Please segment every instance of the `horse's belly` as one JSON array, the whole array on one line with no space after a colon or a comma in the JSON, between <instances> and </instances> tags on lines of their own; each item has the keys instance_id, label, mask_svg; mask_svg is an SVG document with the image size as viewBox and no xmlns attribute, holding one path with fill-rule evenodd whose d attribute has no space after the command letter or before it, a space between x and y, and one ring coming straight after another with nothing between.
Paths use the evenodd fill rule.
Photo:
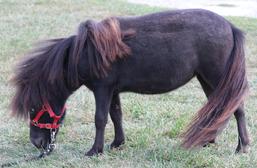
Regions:
<instances>
[{"instance_id":1,"label":"horse's belly","mask_svg":"<svg viewBox=\"0 0 257 168\"><path fill-rule=\"evenodd\" d=\"M155 94L164 93L170 91L174 89L174 87L170 86L172 85L167 83L163 84L165 83L160 84L159 82L159 84L153 83L135 83L135 84L128 86L126 86L121 90L125 91L129 91L138 93L147 94Z\"/></svg>"},{"instance_id":2,"label":"horse's belly","mask_svg":"<svg viewBox=\"0 0 257 168\"><path fill-rule=\"evenodd\" d=\"M132 79L128 81L123 85L119 85L121 86L120 91L128 91L137 93L148 94L158 94L168 92L173 90L183 85L189 81L193 77L193 73L192 75L188 75L183 77L179 77L161 78L156 77L156 79Z\"/></svg>"}]
</instances>

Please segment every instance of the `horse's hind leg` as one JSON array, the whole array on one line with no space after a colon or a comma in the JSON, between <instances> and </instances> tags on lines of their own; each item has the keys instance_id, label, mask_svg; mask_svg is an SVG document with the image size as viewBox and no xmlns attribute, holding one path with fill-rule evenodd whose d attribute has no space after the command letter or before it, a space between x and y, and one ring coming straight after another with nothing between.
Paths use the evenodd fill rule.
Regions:
<instances>
[{"instance_id":1,"label":"horse's hind leg","mask_svg":"<svg viewBox=\"0 0 257 168\"><path fill-rule=\"evenodd\" d=\"M124 134L122 126L122 112L121 108L120 99L118 94L115 94L112 99L111 105L110 108L110 116L114 125L115 136L113 142L111 144L111 148L116 148L118 147L125 142Z\"/></svg>"},{"instance_id":2,"label":"horse's hind leg","mask_svg":"<svg viewBox=\"0 0 257 168\"><path fill-rule=\"evenodd\" d=\"M248 133L246 128L245 115L243 107L243 105L239 108L238 108L234 114L237 122L238 131L239 135L238 136L238 145L236 149L236 153L241 152L246 153L247 151L247 147L249 144L249 140Z\"/></svg>"},{"instance_id":3,"label":"horse's hind leg","mask_svg":"<svg viewBox=\"0 0 257 168\"><path fill-rule=\"evenodd\" d=\"M213 91L214 90L208 83L204 81L200 75L197 75L197 78L200 83L203 90L207 98L209 98L209 97ZM210 143L215 143L215 139L214 139L210 141L208 142Z\"/></svg>"},{"instance_id":4,"label":"horse's hind leg","mask_svg":"<svg viewBox=\"0 0 257 168\"><path fill-rule=\"evenodd\" d=\"M241 152L245 153L246 151L247 153L247 147L249 144L249 140L248 133L246 128L245 115L243 108L243 105L237 109L234 114L234 115L236 119L238 131L238 145L236 149L236 153ZM212 93L214 89L211 88L216 87L218 83L217 81L218 77L215 79L210 80L211 85L206 82L200 75L197 75L197 77L207 97L209 97L211 93ZM215 142L214 140L209 143L213 143Z\"/></svg>"}]
</instances>

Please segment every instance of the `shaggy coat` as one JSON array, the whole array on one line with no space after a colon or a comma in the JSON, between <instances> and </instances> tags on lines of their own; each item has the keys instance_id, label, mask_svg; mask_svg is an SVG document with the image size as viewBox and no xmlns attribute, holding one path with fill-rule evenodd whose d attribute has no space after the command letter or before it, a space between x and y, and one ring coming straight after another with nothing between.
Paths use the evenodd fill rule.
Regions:
<instances>
[{"instance_id":1,"label":"shaggy coat","mask_svg":"<svg viewBox=\"0 0 257 168\"><path fill-rule=\"evenodd\" d=\"M69 96L82 85L87 86L94 93L96 104L95 122L96 126L96 136L94 144L91 150L87 152L87 156L103 152L104 130L109 112L114 125L115 137L111 147L117 147L124 142L124 136L121 119L122 118L119 95L122 92L133 92L145 94L156 94L168 92L184 85L194 77L198 79L208 99L207 103L199 111L192 121L184 135L183 146L187 148L202 146L214 141L217 135L228 121L232 114L235 114L238 126L239 140L237 151L244 150L249 142L245 124L244 113L242 106L248 88L246 79L244 50L243 46L244 38L243 33L222 17L209 11L197 9L168 11L134 17L118 17L108 18L100 22L95 22L91 20L81 23L77 34L66 38L50 40L36 50L29 54L28 58L20 64L13 80L17 90L12 103L13 113L19 117L32 118L45 101L48 101L54 110L58 114ZM49 135L46 130L41 130L31 125L31 138L33 142L35 135L43 137L40 142L47 142ZM49 122L49 118L45 115L41 122Z\"/></svg>"}]
</instances>

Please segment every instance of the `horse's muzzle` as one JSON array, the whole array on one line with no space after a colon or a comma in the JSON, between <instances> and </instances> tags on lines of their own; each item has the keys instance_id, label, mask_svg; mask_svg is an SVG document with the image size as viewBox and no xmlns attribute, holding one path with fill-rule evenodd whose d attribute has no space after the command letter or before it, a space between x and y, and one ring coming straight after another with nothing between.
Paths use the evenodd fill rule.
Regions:
<instances>
[{"instance_id":1,"label":"horse's muzzle","mask_svg":"<svg viewBox=\"0 0 257 168\"><path fill-rule=\"evenodd\" d=\"M30 138L31 143L36 147L39 149L46 149L49 142L43 138L39 137L37 138Z\"/></svg>"}]
</instances>

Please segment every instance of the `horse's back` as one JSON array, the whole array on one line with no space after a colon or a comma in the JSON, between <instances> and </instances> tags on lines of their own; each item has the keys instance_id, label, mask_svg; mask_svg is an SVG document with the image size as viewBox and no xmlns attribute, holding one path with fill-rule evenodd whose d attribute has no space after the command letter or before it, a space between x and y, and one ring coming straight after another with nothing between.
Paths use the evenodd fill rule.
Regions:
<instances>
[{"instance_id":1,"label":"horse's back","mask_svg":"<svg viewBox=\"0 0 257 168\"><path fill-rule=\"evenodd\" d=\"M185 9L183 10L172 10L155 13L145 15L141 16L123 17L117 17L121 24L121 28L124 29L133 28L140 32L164 32L162 33L169 32L180 31L183 29L188 29L188 28L192 29L201 28L202 31L203 29L212 30L213 28L221 30L220 32L226 31L225 27L227 26L228 21L221 16L217 14L207 10L201 9Z\"/></svg>"},{"instance_id":2,"label":"horse's back","mask_svg":"<svg viewBox=\"0 0 257 168\"><path fill-rule=\"evenodd\" d=\"M115 66L119 75L120 87L124 90L146 93L157 93L172 90L186 83L197 73L202 73L204 70L212 73L216 66L223 70L232 48L233 44L233 38L230 25L225 19L218 15L209 11L195 9L197 10L182 10L161 12L137 17L133 17L119 18L122 30L131 29L135 30L135 36L125 41L132 50L132 55L118 62Z\"/></svg>"}]
</instances>

